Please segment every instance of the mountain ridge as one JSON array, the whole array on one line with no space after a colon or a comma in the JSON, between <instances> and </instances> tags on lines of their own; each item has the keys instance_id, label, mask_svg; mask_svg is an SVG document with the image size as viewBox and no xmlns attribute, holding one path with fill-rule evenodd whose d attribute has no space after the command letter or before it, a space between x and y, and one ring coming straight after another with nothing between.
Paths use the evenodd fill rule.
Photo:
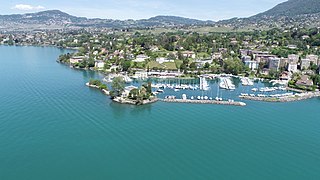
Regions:
<instances>
[{"instance_id":1,"label":"mountain ridge","mask_svg":"<svg viewBox=\"0 0 320 180\"><path fill-rule=\"evenodd\" d=\"M6 29L19 30L46 29L81 28L87 27L100 28L118 28L122 29L129 28L142 28L165 27L201 26L227 26L236 29L251 27L253 29L296 27L302 27L300 26L311 27L320 26L320 0L288 0L266 11L247 18L234 18L226 20L223 20L216 22L209 20L200 20L176 16L160 15L146 19L135 20L131 19L125 20L120 20L96 18L77 17L61 11L59 10L52 10L42 11L35 13L20 14L4 15L0 15L0 30L8 30Z\"/></svg>"},{"instance_id":2,"label":"mountain ridge","mask_svg":"<svg viewBox=\"0 0 320 180\"><path fill-rule=\"evenodd\" d=\"M79 17L68 14L59 10L49 10L33 13L20 14L4 15L0 15L0 27L6 24L11 24L15 26L19 26L36 25L34 26L48 25L64 27L97 27L120 28L157 27L161 27L193 25L200 25L213 24L213 21L204 21L195 19L187 18L176 16L169 16L161 15L149 18L150 19L131 20L133 19L123 20L118 20L97 18L93 18Z\"/></svg>"}]
</instances>

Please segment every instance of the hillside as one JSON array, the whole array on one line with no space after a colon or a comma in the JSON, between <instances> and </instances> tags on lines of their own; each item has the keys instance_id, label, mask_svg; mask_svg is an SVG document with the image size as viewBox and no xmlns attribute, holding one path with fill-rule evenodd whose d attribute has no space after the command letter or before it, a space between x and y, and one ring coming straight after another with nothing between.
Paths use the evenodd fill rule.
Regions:
<instances>
[{"instance_id":1,"label":"hillside","mask_svg":"<svg viewBox=\"0 0 320 180\"><path fill-rule=\"evenodd\" d=\"M285 2L284 2L265 12L264 12L252 17L252 18L267 17L274 17L285 16L292 17L302 15L313 14L320 13L320 0L289 0Z\"/></svg>"},{"instance_id":2,"label":"hillside","mask_svg":"<svg viewBox=\"0 0 320 180\"><path fill-rule=\"evenodd\" d=\"M86 18L73 16L58 10L51 10L49 11L44 11L36 13L21 14L7 15L0 15L0 29L13 30L21 30L44 29L74 28L91 27L118 28L134 28L157 27L187 26L196 25L201 25L212 24L215 22L209 21L204 21L174 16L159 16L153 17L149 19L135 20L123 20L101 19L97 18L93 19L88 19Z\"/></svg>"},{"instance_id":3,"label":"hillside","mask_svg":"<svg viewBox=\"0 0 320 180\"><path fill-rule=\"evenodd\" d=\"M303 27L320 27L320 0L288 0L288 1L281 3L277 5L273 8L265 12L246 18L235 18L218 22L217 24L223 26L227 26L232 27L235 29L263 29L278 28Z\"/></svg>"}]
</instances>

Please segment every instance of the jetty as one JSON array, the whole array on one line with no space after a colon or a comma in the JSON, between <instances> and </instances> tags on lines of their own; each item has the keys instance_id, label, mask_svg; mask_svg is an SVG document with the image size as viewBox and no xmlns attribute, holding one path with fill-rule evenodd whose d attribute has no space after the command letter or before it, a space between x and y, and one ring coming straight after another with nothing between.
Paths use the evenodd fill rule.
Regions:
<instances>
[{"instance_id":1,"label":"jetty","mask_svg":"<svg viewBox=\"0 0 320 180\"><path fill-rule=\"evenodd\" d=\"M210 104L225 105L242 106L246 106L246 103L242 102L230 101L224 101L208 100L197 100L181 99L162 99L163 102L172 103L184 103L201 104Z\"/></svg>"},{"instance_id":2,"label":"jetty","mask_svg":"<svg viewBox=\"0 0 320 180\"><path fill-rule=\"evenodd\" d=\"M320 97L320 93L319 91L317 92L306 92L298 94L291 95L279 97L272 97L254 96L242 96L244 95L238 96L242 99L249 100L259 101L272 102L288 102L299 101L313 98Z\"/></svg>"}]
</instances>

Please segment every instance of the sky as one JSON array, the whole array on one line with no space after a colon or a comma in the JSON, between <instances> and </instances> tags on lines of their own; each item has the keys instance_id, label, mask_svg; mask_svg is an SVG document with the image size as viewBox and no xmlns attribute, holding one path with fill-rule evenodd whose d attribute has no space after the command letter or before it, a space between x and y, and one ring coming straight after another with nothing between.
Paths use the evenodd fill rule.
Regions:
<instances>
[{"instance_id":1,"label":"sky","mask_svg":"<svg viewBox=\"0 0 320 180\"><path fill-rule=\"evenodd\" d=\"M265 11L286 0L112 0L114 1L108 0L1 0L0 7L0 15L15 14L19 14L57 9L72 15L91 18L118 19L122 20L127 19L144 19L160 15L171 15L204 20L214 20L214 21L233 18L234 17L248 17Z\"/></svg>"}]
</instances>

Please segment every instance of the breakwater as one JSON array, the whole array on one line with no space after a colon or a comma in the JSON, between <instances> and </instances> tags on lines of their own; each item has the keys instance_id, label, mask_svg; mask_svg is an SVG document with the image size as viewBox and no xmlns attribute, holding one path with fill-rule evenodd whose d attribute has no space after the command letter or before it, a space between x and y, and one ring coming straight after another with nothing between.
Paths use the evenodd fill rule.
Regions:
<instances>
[{"instance_id":1,"label":"breakwater","mask_svg":"<svg viewBox=\"0 0 320 180\"><path fill-rule=\"evenodd\" d=\"M254 96L256 97L248 96L238 96L242 99L258 101L273 102L288 102L299 101L313 98L320 97L320 92L306 92L302 93L288 96L280 97L260 97Z\"/></svg>"},{"instance_id":2,"label":"breakwater","mask_svg":"<svg viewBox=\"0 0 320 180\"><path fill-rule=\"evenodd\" d=\"M184 103L201 104L209 104L226 105L241 106L245 106L247 105L243 102L229 101L224 101L208 100L191 100L185 99L187 100L181 99L162 99L163 102L174 103Z\"/></svg>"}]
</instances>

